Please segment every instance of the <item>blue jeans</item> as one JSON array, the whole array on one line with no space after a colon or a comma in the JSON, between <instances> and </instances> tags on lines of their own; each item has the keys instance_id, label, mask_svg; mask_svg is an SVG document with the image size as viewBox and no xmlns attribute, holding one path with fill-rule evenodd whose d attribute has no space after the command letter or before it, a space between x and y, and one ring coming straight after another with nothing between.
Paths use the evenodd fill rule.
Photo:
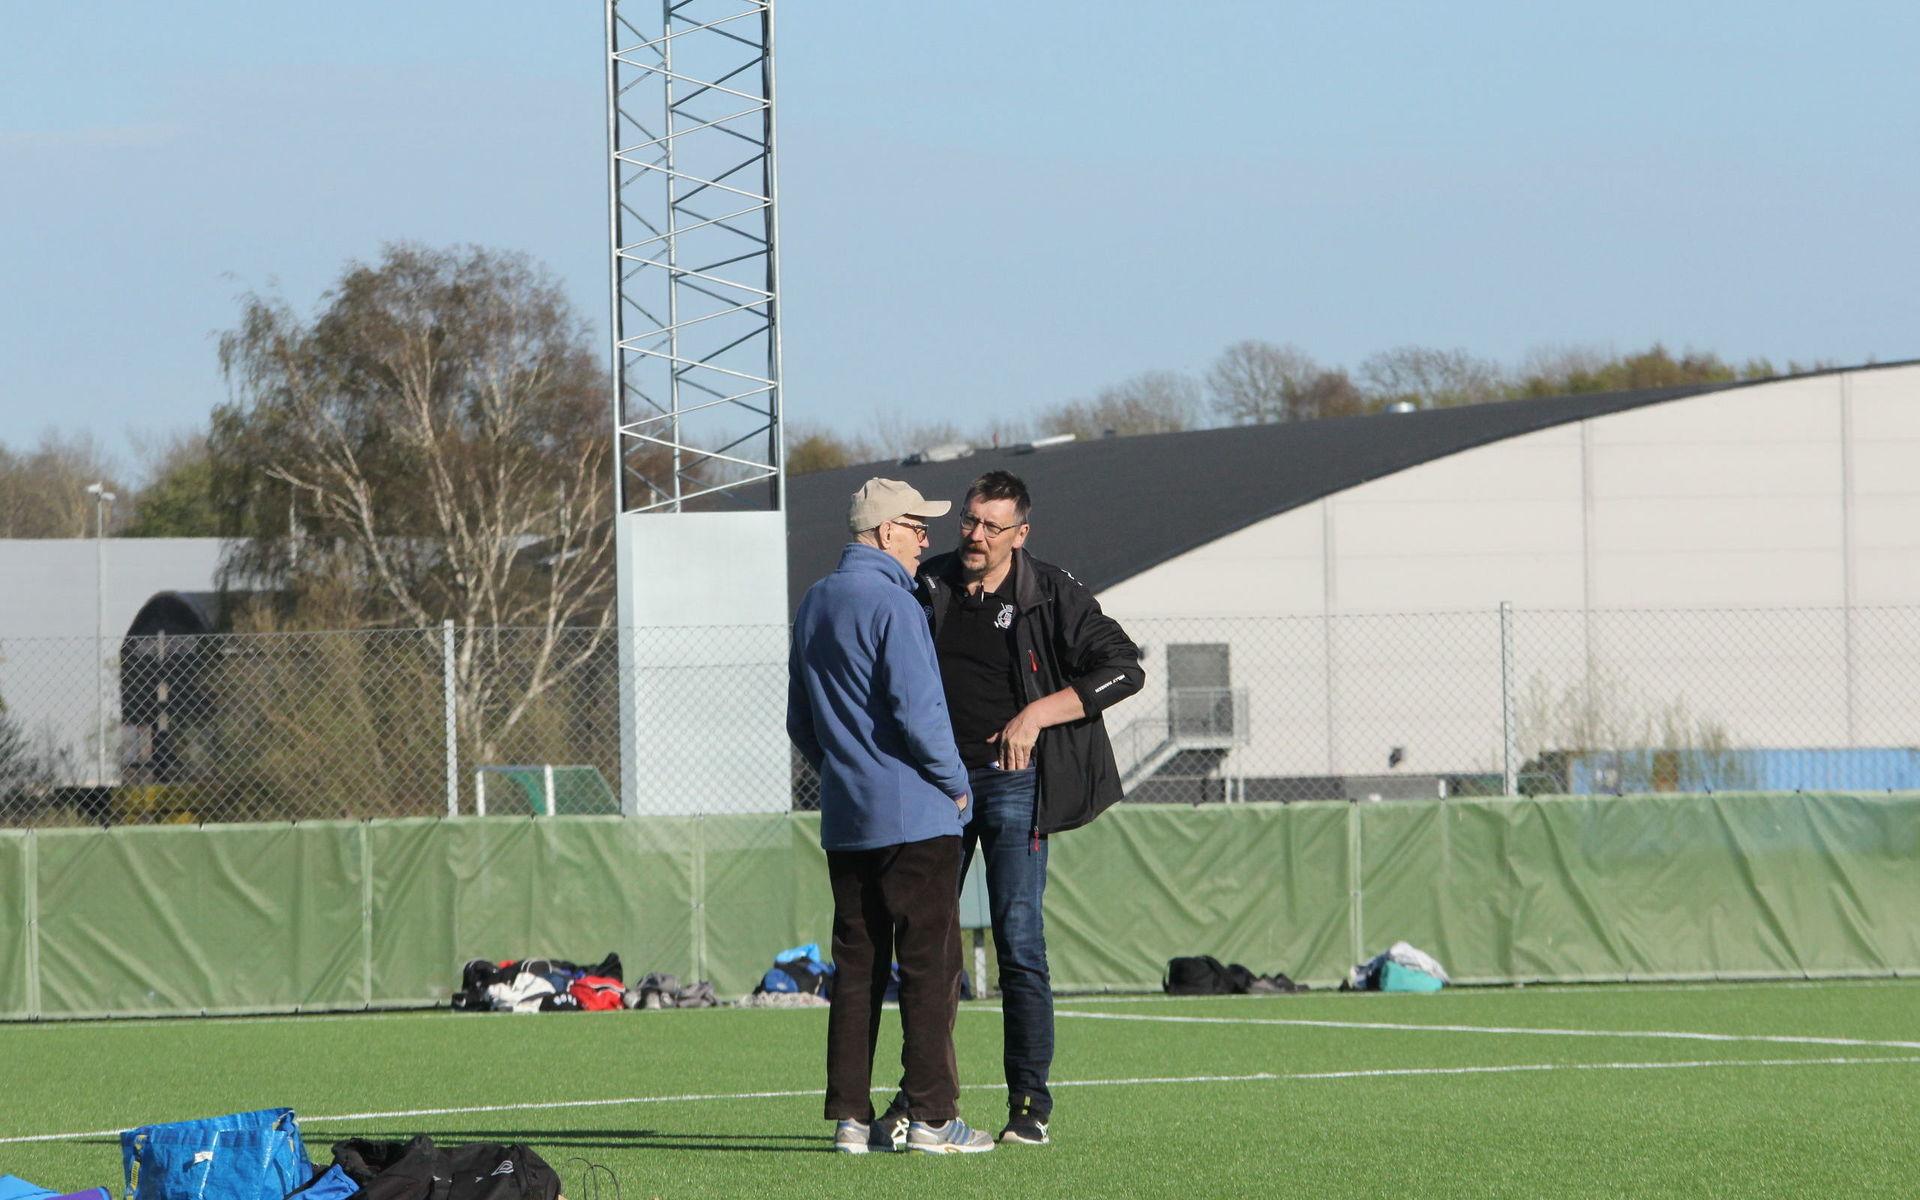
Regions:
<instances>
[{"instance_id":1,"label":"blue jeans","mask_svg":"<svg viewBox=\"0 0 1920 1200\"><path fill-rule=\"evenodd\" d=\"M1043 836L1035 845L1031 835L1037 798L1037 770L1010 771L988 768L969 772L974 813L964 829L962 879L977 847L984 859L990 916L998 963L1004 1027L1003 1048L1010 1112L1046 1119L1052 1110L1047 1081L1053 1054L1053 1002L1045 947L1042 902L1046 881L1048 842Z\"/></svg>"}]
</instances>

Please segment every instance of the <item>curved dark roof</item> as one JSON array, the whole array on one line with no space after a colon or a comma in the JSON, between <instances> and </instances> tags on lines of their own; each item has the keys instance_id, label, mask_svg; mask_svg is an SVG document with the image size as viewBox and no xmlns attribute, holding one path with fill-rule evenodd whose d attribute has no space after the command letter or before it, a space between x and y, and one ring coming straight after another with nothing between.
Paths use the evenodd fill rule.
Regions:
<instances>
[{"instance_id":1,"label":"curved dark roof","mask_svg":"<svg viewBox=\"0 0 1920 1200\"><path fill-rule=\"evenodd\" d=\"M129 625L126 637L144 637L158 634L179 635L196 635L222 631L222 598L218 592L167 592L155 593L142 607Z\"/></svg>"},{"instance_id":2,"label":"curved dark roof","mask_svg":"<svg viewBox=\"0 0 1920 1200\"><path fill-rule=\"evenodd\" d=\"M1502 402L1435 410L1075 442L1025 454L993 449L948 462L921 465L869 464L795 477L788 482L789 596L795 606L808 585L832 568L847 537L845 521L850 496L866 478L877 474L908 481L930 498L960 501L970 481L989 469L1004 468L1026 479L1035 499L1029 550L1060 563L1097 592L1193 549L1273 516L1354 486L1465 450L1572 422L1777 379ZM937 524L934 550L949 549L958 532L950 522Z\"/></svg>"}]
</instances>

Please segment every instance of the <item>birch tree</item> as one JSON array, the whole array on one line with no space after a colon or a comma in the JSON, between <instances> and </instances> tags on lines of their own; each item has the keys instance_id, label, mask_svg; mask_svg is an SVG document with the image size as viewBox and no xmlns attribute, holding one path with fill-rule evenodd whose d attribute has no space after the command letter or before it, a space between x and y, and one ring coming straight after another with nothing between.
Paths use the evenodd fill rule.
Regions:
<instances>
[{"instance_id":1,"label":"birch tree","mask_svg":"<svg viewBox=\"0 0 1920 1200\"><path fill-rule=\"evenodd\" d=\"M352 596L352 618L365 627L433 629L449 619L458 627L456 671L462 739L487 762L536 706L612 644L613 604L609 384L586 328L549 274L522 256L478 248L443 250L398 243L373 264L352 264L308 320L277 299L247 295L238 326L221 337L220 352L233 400L215 413L211 443L219 502L231 526L248 537L228 565L228 576L263 582L298 607L304 595Z\"/></svg>"}]
</instances>

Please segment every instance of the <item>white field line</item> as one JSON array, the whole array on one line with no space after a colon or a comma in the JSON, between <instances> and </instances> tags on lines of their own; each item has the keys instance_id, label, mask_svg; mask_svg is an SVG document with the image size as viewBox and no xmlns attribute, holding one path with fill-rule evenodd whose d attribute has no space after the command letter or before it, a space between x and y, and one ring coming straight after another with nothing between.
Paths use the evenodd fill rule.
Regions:
<instances>
[{"instance_id":1,"label":"white field line","mask_svg":"<svg viewBox=\"0 0 1920 1200\"><path fill-rule=\"evenodd\" d=\"M17 1028L36 1030L82 1029L93 1030L149 1029L157 1027L188 1029L210 1026L242 1024L260 1026L297 1022L303 1025L349 1021L395 1021L487 1015L494 1014L454 1014L446 1006L428 1009L370 1010L249 1015L199 1016L190 1014L142 1017L88 1017L41 1020L0 1026L0 1034Z\"/></svg>"},{"instance_id":2,"label":"white field line","mask_svg":"<svg viewBox=\"0 0 1920 1200\"><path fill-rule=\"evenodd\" d=\"M1292 1074L1284 1077L1290 1080L1330 1080L1356 1078L1463 1075L1556 1071L1638 1070L1695 1069L1722 1067L1739 1068L1820 1065L1920 1064L1920 1056L1873 1056L1867 1057L1793 1058L1780 1059L1532 1064L1435 1068L1393 1068Z\"/></svg>"},{"instance_id":3,"label":"white field line","mask_svg":"<svg viewBox=\"0 0 1920 1200\"><path fill-rule=\"evenodd\" d=\"M1752 1035L1662 1030L1600 1030L1559 1028L1344 1021L1302 1018L1220 1017L1111 1013L1056 1009L1055 1018L1157 1023L1295 1027L1503 1035L1670 1040L1920 1050L1920 1041L1864 1039L1805 1035ZM971 1012L1001 1012L997 1006L965 1008Z\"/></svg>"},{"instance_id":4,"label":"white field line","mask_svg":"<svg viewBox=\"0 0 1920 1200\"><path fill-rule=\"evenodd\" d=\"M1054 1081L1049 1085L1056 1088L1083 1087L1165 1086L1257 1082L1306 1082L1361 1078L1510 1074L1554 1071L1663 1070L1800 1066L1920 1065L1920 1056L1845 1057L1653 1062L1551 1063L1425 1068L1393 1068L1280 1074L1263 1072L1237 1075L1202 1075ZM374 1111L305 1117L308 1127L341 1122L408 1119L417 1117L609 1107L654 1104L820 1097L820 1087L804 1089L687 1094ZM120 1136L121 1128L100 1130L0 1137L0 1144L38 1143ZM963 1090L1001 1090L1001 1083L962 1084ZM871 1089L877 1094L892 1093L894 1084Z\"/></svg>"},{"instance_id":5,"label":"white field line","mask_svg":"<svg viewBox=\"0 0 1920 1200\"><path fill-rule=\"evenodd\" d=\"M1651 982L1557 982L1459 985L1446 989L1446 998L1514 996L1521 993L1567 995L1674 992L1715 992L1758 989L1780 990L1841 988L1916 987L1916 977L1852 976L1809 979L1733 979ZM1165 1003L1186 1000L1231 1001L1252 1003L1295 1002L1283 996L1247 993L1206 996L1174 996L1159 992L1123 992L1071 991L1055 993L1056 1005ZM1382 993L1341 993L1331 987L1316 987L1307 995L1315 999L1338 995L1344 998L1387 997Z\"/></svg>"},{"instance_id":6,"label":"white field line","mask_svg":"<svg viewBox=\"0 0 1920 1200\"><path fill-rule=\"evenodd\" d=\"M353 1010L336 1012L289 1013L248 1015L200 1016L188 1014L140 1017L86 1017L0 1023L0 1036L13 1030L102 1029L149 1029L158 1027L185 1030L208 1026L231 1025L261 1026L287 1023L310 1024L354 1021L477 1020L492 1017L529 1017L541 1014L456 1013L444 1005L430 1008ZM825 1012L825 1007L752 1008L731 1004L709 1008L672 1010L679 1013L772 1012ZM889 1010L898 1006L889 1002Z\"/></svg>"}]
</instances>

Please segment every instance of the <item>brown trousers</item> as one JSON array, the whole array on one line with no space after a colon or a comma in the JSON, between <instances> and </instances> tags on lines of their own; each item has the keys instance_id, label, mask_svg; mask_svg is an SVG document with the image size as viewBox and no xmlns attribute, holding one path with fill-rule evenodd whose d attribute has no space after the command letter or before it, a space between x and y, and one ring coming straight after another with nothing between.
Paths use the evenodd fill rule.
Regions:
<instances>
[{"instance_id":1,"label":"brown trousers","mask_svg":"<svg viewBox=\"0 0 1920 1200\"><path fill-rule=\"evenodd\" d=\"M835 911L831 949L836 969L828 1023L826 1118L872 1120L872 1068L892 962L898 961L901 977L899 1003L903 1034L903 1090L911 1119L938 1122L957 1116L958 1080L952 1033L957 1011L962 963L957 907L962 839L948 836L867 851L827 852Z\"/></svg>"}]
</instances>

